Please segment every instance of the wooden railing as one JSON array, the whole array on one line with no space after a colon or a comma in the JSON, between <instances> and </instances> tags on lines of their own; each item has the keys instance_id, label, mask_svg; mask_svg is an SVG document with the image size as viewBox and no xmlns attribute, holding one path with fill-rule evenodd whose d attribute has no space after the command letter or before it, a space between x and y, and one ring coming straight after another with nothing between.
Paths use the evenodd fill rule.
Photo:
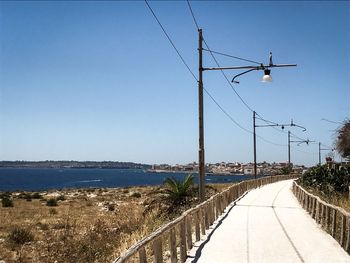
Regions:
<instances>
[{"instance_id":1,"label":"wooden railing","mask_svg":"<svg viewBox=\"0 0 350 263\"><path fill-rule=\"evenodd\" d=\"M342 208L329 204L318 197L308 192L299 185L294 180L293 185L293 193L297 198L304 209L309 212L313 219L319 224L328 232L332 235L332 236L344 249L346 251L350 254L350 213L346 211Z\"/></svg>"},{"instance_id":2,"label":"wooden railing","mask_svg":"<svg viewBox=\"0 0 350 263\"><path fill-rule=\"evenodd\" d=\"M173 263L178 262L185 262L187 257L187 251L191 249L196 241L200 240L202 235L205 235L209 228L220 215L223 214L226 207L241 196L247 191L268 184L283 180L297 178L297 176L287 175L280 175L282 176L265 177L255 180L243 181L230 187L226 190L213 196L204 202L193 208L183 213L180 217L169 223L161 227L157 230L134 245L127 251L112 263L137 262L141 263L154 262L156 263L169 262Z\"/></svg>"}]
</instances>

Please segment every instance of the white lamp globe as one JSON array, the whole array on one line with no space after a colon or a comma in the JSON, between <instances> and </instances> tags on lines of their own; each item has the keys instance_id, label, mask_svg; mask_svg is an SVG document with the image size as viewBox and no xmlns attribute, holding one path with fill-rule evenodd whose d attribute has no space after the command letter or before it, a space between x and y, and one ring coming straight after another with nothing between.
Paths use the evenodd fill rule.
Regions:
<instances>
[{"instance_id":1,"label":"white lamp globe","mask_svg":"<svg viewBox=\"0 0 350 263\"><path fill-rule=\"evenodd\" d=\"M270 74L270 70L269 69L265 69L264 71L264 75L262 79L262 82L272 82L272 78Z\"/></svg>"}]
</instances>

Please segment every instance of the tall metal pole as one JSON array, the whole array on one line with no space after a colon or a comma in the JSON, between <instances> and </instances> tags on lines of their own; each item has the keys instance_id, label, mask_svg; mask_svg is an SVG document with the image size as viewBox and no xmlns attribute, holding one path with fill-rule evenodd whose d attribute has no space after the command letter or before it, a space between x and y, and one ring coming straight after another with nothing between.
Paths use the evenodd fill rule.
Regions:
<instances>
[{"instance_id":1,"label":"tall metal pole","mask_svg":"<svg viewBox=\"0 0 350 263\"><path fill-rule=\"evenodd\" d=\"M202 44L203 40L202 33L202 29L198 29L199 37L198 49L199 55L199 70L198 89L199 121L199 198L202 202L205 198L205 162L204 155L205 157L204 150L204 129L203 106L203 80L202 76L203 72L202 59L202 50L203 52Z\"/></svg>"},{"instance_id":2,"label":"tall metal pole","mask_svg":"<svg viewBox=\"0 0 350 263\"><path fill-rule=\"evenodd\" d=\"M321 165L321 142L319 142L319 165Z\"/></svg>"},{"instance_id":3,"label":"tall metal pole","mask_svg":"<svg viewBox=\"0 0 350 263\"><path fill-rule=\"evenodd\" d=\"M257 112L253 111L253 134L254 150L254 176L256 180L257 174L257 170L256 153L256 126L255 122L256 118L256 113Z\"/></svg>"},{"instance_id":4,"label":"tall metal pole","mask_svg":"<svg viewBox=\"0 0 350 263\"><path fill-rule=\"evenodd\" d=\"M290 173L291 167L291 163L290 148L290 131L288 131L288 168Z\"/></svg>"}]
</instances>

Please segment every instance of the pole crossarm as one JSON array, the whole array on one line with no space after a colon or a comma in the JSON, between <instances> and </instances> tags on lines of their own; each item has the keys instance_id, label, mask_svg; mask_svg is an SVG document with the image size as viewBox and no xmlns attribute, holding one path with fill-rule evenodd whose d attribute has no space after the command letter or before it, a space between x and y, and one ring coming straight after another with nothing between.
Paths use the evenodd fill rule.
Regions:
<instances>
[{"instance_id":1,"label":"pole crossarm","mask_svg":"<svg viewBox=\"0 0 350 263\"><path fill-rule=\"evenodd\" d=\"M218 67L206 68L202 68L203 71L214 70L232 70L245 69L260 70L264 70L269 68L280 67L293 67L298 65L296 64L280 64L274 65L276 64L269 65L265 65L261 64L260 66L244 66L226 67Z\"/></svg>"},{"instance_id":2,"label":"pole crossarm","mask_svg":"<svg viewBox=\"0 0 350 263\"><path fill-rule=\"evenodd\" d=\"M297 127L303 129L303 132L307 131L306 130L306 128L302 126L295 124L292 122L289 124L273 124L259 125L255 125L255 127L281 127L283 129L286 127Z\"/></svg>"},{"instance_id":3,"label":"pole crossarm","mask_svg":"<svg viewBox=\"0 0 350 263\"><path fill-rule=\"evenodd\" d=\"M244 69L261 70L262 68L262 66L237 66L233 67L219 67L209 68L205 68L201 69L204 71L213 70L233 70Z\"/></svg>"},{"instance_id":4,"label":"pole crossarm","mask_svg":"<svg viewBox=\"0 0 350 263\"><path fill-rule=\"evenodd\" d=\"M320 148L320 151L328 151L326 150L330 151L334 151L334 149L332 148L327 148L329 149L323 148L325 149Z\"/></svg>"},{"instance_id":5,"label":"pole crossarm","mask_svg":"<svg viewBox=\"0 0 350 263\"><path fill-rule=\"evenodd\" d=\"M303 143L306 143L307 145L311 142L315 142L316 141L304 140L300 140L296 141L289 141L292 143L298 143L298 146Z\"/></svg>"}]
</instances>

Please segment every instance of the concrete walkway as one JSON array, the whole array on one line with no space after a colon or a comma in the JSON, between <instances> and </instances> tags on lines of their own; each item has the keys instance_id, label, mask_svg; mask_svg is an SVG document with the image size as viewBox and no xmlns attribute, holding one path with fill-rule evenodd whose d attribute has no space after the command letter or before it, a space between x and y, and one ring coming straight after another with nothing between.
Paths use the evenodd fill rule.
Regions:
<instances>
[{"instance_id":1,"label":"concrete walkway","mask_svg":"<svg viewBox=\"0 0 350 263\"><path fill-rule=\"evenodd\" d=\"M309 215L301 207L291 191L292 179L264 186L250 192L233 206L228 208L228 212L219 219L205 239L198 243L191 251L190 256L186 262L211 263L224 263L228 262L241 263L249 263L262 262L271 263L304 262L327 263L350 262L350 257L333 238L321 229Z\"/></svg>"}]
</instances>

